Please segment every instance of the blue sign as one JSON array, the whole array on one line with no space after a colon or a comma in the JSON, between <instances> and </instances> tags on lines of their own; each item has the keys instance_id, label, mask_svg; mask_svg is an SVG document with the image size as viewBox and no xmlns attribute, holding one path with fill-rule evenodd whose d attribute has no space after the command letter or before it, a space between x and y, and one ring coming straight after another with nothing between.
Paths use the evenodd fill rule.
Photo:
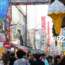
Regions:
<instances>
[{"instance_id":1,"label":"blue sign","mask_svg":"<svg viewBox=\"0 0 65 65\"><path fill-rule=\"evenodd\" d=\"M9 5L9 0L0 0L0 19L4 19L6 17Z\"/></svg>"}]
</instances>

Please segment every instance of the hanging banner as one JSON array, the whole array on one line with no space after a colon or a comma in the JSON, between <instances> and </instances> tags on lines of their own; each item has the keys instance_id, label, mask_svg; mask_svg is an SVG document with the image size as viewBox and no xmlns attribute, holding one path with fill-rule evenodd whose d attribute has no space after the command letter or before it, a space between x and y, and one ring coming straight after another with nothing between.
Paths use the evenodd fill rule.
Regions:
<instances>
[{"instance_id":1,"label":"hanging banner","mask_svg":"<svg viewBox=\"0 0 65 65\"><path fill-rule=\"evenodd\" d=\"M4 22L3 24L4 20L0 19L0 33L1 33L5 32L3 31L4 29Z\"/></svg>"},{"instance_id":2,"label":"hanging banner","mask_svg":"<svg viewBox=\"0 0 65 65\"><path fill-rule=\"evenodd\" d=\"M65 27L63 28L62 29L62 34L64 38L62 40L62 47L64 52L65 50Z\"/></svg>"},{"instance_id":3,"label":"hanging banner","mask_svg":"<svg viewBox=\"0 0 65 65\"><path fill-rule=\"evenodd\" d=\"M44 16L42 16L41 19L42 31L45 32L46 30L46 17Z\"/></svg>"},{"instance_id":4,"label":"hanging banner","mask_svg":"<svg viewBox=\"0 0 65 65\"><path fill-rule=\"evenodd\" d=\"M9 0L0 0L0 19L4 19L6 17L9 5Z\"/></svg>"},{"instance_id":5,"label":"hanging banner","mask_svg":"<svg viewBox=\"0 0 65 65\"><path fill-rule=\"evenodd\" d=\"M0 33L0 42L4 42L6 39L5 34L4 33Z\"/></svg>"},{"instance_id":6,"label":"hanging banner","mask_svg":"<svg viewBox=\"0 0 65 65\"><path fill-rule=\"evenodd\" d=\"M0 48L3 48L3 42L0 42Z\"/></svg>"}]
</instances>

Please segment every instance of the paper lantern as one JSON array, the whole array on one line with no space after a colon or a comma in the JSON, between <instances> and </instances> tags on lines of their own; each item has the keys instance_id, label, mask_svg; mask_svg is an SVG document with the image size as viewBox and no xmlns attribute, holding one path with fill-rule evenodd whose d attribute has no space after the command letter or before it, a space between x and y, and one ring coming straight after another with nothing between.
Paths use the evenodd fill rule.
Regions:
<instances>
[{"instance_id":1,"label":"paper lantern","mask_svg":"<svg viewBox=\"0 0 65 65\"><path fill-rule=\"evenodd\" d=\"M9 1L11 0L0 0L0 19L4 19L6 17L9 5Z\"/></svg>"}]
</instances>

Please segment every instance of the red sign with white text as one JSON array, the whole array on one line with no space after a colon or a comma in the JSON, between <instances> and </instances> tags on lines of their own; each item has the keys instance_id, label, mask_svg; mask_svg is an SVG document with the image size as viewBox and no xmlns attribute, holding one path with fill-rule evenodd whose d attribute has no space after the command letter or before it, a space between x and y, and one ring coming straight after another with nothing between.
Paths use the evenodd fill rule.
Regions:
<instances>
[{"instance_id":1,"label":"red sign with white text","mask_svg":"<svg viewBox=\"0 0 65 65\"><path fill-rule=\"evenodd\" d=\"M9 42L4 42L4 47L7 48L11 48L11 46Z\"/></svg>"}]
</instances>

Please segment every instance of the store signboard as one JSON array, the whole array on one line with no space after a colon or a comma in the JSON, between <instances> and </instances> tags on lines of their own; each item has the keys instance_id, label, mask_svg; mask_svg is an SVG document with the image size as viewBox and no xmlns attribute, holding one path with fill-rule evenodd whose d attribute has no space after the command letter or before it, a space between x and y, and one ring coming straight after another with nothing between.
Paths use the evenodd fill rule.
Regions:
<instances>
[{"instance_id":1,"label":"store signboard","mask_svg":"<svg viewBox=\"0 0 65 65\"><path fill-rule=\"evenodd\" d=\"M11 44L8 42L4 42L3 46L6 48L11 48Z\"/></svg>"},{"instance_id":2,"label":"store signboard","mask_svg":"<svg viewBox=\"0 0 65 65\"><path fill-rule=\"evenodd\" d=\"M0 48L3 48L3 42L0 42Z\"/></svg>"},{"instance_id":3,"label":"store signboard","mask_svg":"<svg viewBox=\"0 0 65 65\"><path fill-rule=\"evenodd\" d=\"M10 48L11 47L10 44L5 44L4 47L6 48Z\"/></svg>"},{"instance_id":4,"label":"store signboard","mask_svg":"<svg viewBox=\"0 0 65 65\"><path fill-rule=\"evenodd\" d=\"M6 40L5 35L4 33L0 33L0 42L4 42Z\"/></svg>"},{"instance_id":5,"label":"store signboard","mask_svg":"<svg viewBox=\"0 0 65 65\"><path fill-rule=\"evenodd\" d=\"M65 27L63 28L62 29L62 33L63 37L64 37L62 41L63 45L62 44L63 48L63 51L65 51Z\"/></svg>"},{"instance_id":6,"label":"store signboard","mask_svg":"<svg viewBox=\"0 0 65 65\"><path fill-rule=\"evenodd\" d=\"M45 32L46 30L46 16L42 16L44 17L41 17L41 19L42 31Z\"/></svg>"}]
</instances>

